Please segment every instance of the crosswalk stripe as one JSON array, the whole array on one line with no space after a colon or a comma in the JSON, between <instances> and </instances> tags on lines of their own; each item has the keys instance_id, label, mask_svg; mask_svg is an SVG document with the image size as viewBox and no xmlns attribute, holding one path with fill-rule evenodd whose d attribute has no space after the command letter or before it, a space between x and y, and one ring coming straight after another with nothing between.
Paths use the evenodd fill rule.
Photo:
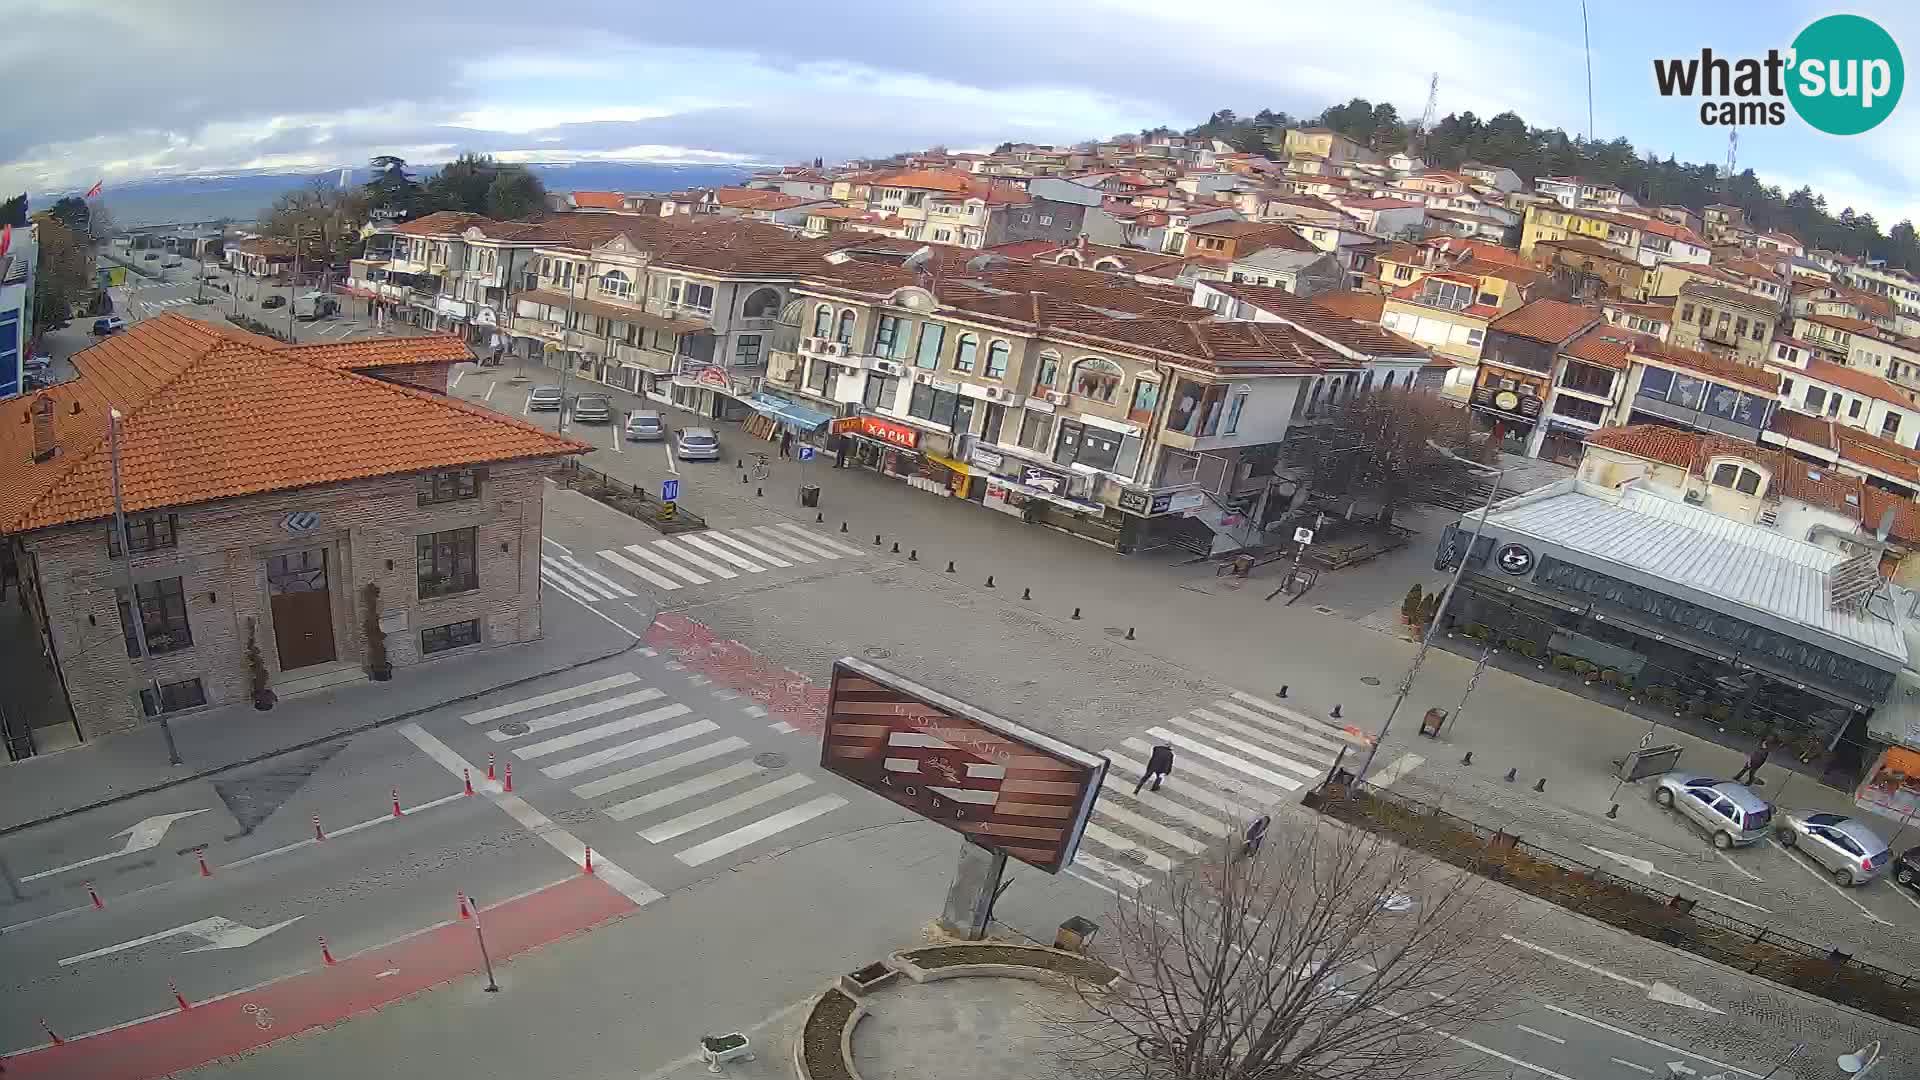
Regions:
<instances>
[{"instance_id":1,"label":"crosswalk stripe","mask_svg":"<svg viewBox=\"0 0 1920 1080\"><path fill-rule=\"evenodd\" d=\"M723 580L737 578L739 574L725 567L713 562L690 550L684 550L679 546L679 542L662 539L651 542L651 547L669 554Z\"/></svg>"},{"instance_id":2,"label":"crosswalk stripe","mask_svg":"<svg viewBox=\"0 0 1920 1080\"><path fill-rule=\"evenodd\" d=\"M596 554L615 566L660 588L670 591L680 589L682 585L626 558L617 551L603 549Z\"/></svg>"},{"instance_id":3,"label":"crosswalk stripe","mask_svg":"<svg viewBox=\"0 0 1920 1080\"><path fill-rule=\"evenodd\" d=\"M754 558L774 566L784 568L792 566L791 562L767 552L755 548L735 538L720 532L708 532L704 538L717 543L722 543L738 550Z\"/></svg>"},{"instance_id":4,"label":"crosswalk stripe","mask_svg":"<svg viewBox=\"0 0 1920 1080\"><path fill-rule=\"evenodd\" d=\"M1132 854L1151 868L1165 873L1171 871L1172 863L1170 859L1156 850L1141 845L1089 821L1084 827L1083 837L1113 851Z\"/></svg>"},{"instance_id":5,"label":"crosswalk stripe","mask_svg":"<svg viewBox=\"0 0 1920 1080\"><path fill-rule=\"evenodd\" d=\"M825 795L757 821L675 854L675 858L687 865L697 866L793 827L846 805L846 799L836 795Z\"/></svg>"},{"instance_id":6,"label":"crosswalk stripe","mask_svg":"<svg viewBox=\"0 0 1920 1080\"><path fill-rule=\"evenodd\" d=\"M660 843L714 823L812 784L812 778L803 773L795 772L650 828L639 832L640 837L651 843Z\"/></svg>"},{"instance_id":7,"label":"crosswalk stripe","mask_svg":"<svg viewBox=\"0 0 1920 1080\"><path fill-rule=\"evenodd\" d=\"M842 557L839 553L805 544L796 538L763 526L740 530L748 533L758 542L771 546L780 545L779 550L797 560L807 564L823 559L836 561Z\"/></svg>"},{"instance_id":8,"label":"crosswalk stripe","mask_svg":"<svg viewBox=\"0 0 1920 1080\"><path fill-rule=\"evenodd\" d=\"M588 594L579 587L566 581L551 569L543 567L541 577L544 582L576 601L583 604L590 604L595 601L603 598Z\"/></svg>"},{"instance_id":9,"label":"crosswalk stripe","mask_svg":"<svg viewBox=\"0 0 1920 1080\"><path fill-rule=\"evenodd\" d=\"M1271 716L1258 713L1229 701L1222 699L1212 703L1214 707L1230 712L1261 728L1278 733L1298 743L1309 744L1324 751L1329 756L1337 755L1345 746L1344 742L1322 734L1325 729L1324 725L1303 726L1299 723L1275 719Z\"/></svg>"},{"instance_id":10,"label":"crosswalk stripe","mask_svg":"<svg viewBox=\"0 0 1920 1080\"><path fill-rule=\"evenodd\" d=\"M516 755L524 760L532 760L617 734L633 730L689 713L691 708L680 704L673 704L532 745L515 751Z\"/></svg>"},{"instance_id":11,"label":"crosswalk stripe","mask_svg":"<svg viewBox=\"0 0 1920 1080\"><path fill-rule=\"evenodd\" d=\"M604 811L613 820L626 820L760 773L764 767L750 760L734 763L651 793L610 806Z\"/></svg>"},{"instance_id":12,"label":"crosswalk stripe","mask_svg":"<svg viewBox=\"0 0 1920 1080\"><path fill-rule=\"evenodd\" d=\"M1087 852L1083 850L1077 853L1073 864L1110 879L1129 889L1138 890L1151 884L1151 879Z\"/></svg>"},{"instance_id":13,"label":"crosswalk stripe","mask_svg":"<svg viewBox=\"0 0 1920 1080\"><path fill-rule=\"evenodd\" d=\"M1337 751L1330 751L1321 746L1304 742L1295 737L1235 721L1206 709L1196 708L1191 711L1193 715L1221 729L1228 731L1275 746L1282 750L1322 765L1330 765L1337 755Z\"/></svg>"},{"instance_id":14,"label":"crosswalk stripe","mask_svg":"<svg viewBox=\"0 0 1920 1080\"><path fill-rule=\"evenodd\" d=\"M699 585L708 583L708 578L675 563L641 545L626 545L624 550L649 561L666 571L684 579L691 584Z\"/></svg>"},{"instance_id":15,"label":"crosswalk stripe","mask_svg":"<svg viewBox=\"0 0 1920 1080\"><path fill-rule=\"evenodd\" d=\"M679 537L678 542L697 548L744 570L750 573L763 573L766 568L727 549L712 543L702 537L687 534Z\"/></svg>"},{"instance_id":16,"label":"crosswalk stripe","mask_svg":"<svg viewBox=\"0 0 1920 1080\"><path fill-rule=\"evenodd\" d=\"M486 733L492 741L502 742L569 725L573 723L658 699L664 696L664 691L652 688L645 688L634 692L558 712L527 722L527 731L515 736L495 730Z\"/></svg>"},{"instance_id":17,"label":"crosswalk stripe","mask_svg":"<svg viewBox=\"0 0 1920 1080\"><path fill-rule=\"evenodd\" d=\"M1363 747L1371 743L1366 737L1324 723L1290 708L1264 701L1257 697L1240 691L1234 691L1232 695L1235 699L1258 707L1295 722L1307 725L1312 729L1320 731L1329 737Z\"/></svg>"},{"instance_id":18,"label":"crosswalk stripe","mask_svg":"<svg viewBox=\"0 0 1920 1080\"><path fill-rule=\"evenodd\" d=\"M639 676L632 673L620 673L607 677L463 715L466 724L476 725L605 691L638 682Z\"/></svg>"},{"instance_id":19,"label":"crosswalk stripe","mask_svg":"<svg viewBox=\"0 0 1920 1080\"><path fill-rule=\"evenodd\" d=\"M790 534L797 534L812 543L823 546L831 550L836 550L847 556L860 556L864 552L806 529L799 525L788 523L776 523L771 527Z\"/></svg>"},{"instance_id":20,"label":"crosswalk stripe","mask_svg":"<svg viewBox=\"0 0 1920 1080\"><path fill-rule=\"evenodd\" d=\"M1102 801L1095 804L1093 815L1101 817L1191 854L1199 854L1205 850L1206 845L1182 833L1119 806Z\"/></svg>"},{"instance_id":21,"label":"crosswalk stripe","mask_svg":"<svg viewBox=\"0 0 1920 1080\"><path fill-rule=\"evenodd\" d=\"M632 597L637 595L622 584L597 572L572 556L562 556L561 561L578 574L582 575L620 597Z\"/></svg>"},{"instance_id":22,"label":"crosswalk stripe","mask_svg":"<svg viewBox=\"0 0 1920 1080\"><path fill-rule=\"evenodd\" d=\"M1296 773L1308 780L1318 780L1323 770L1313 765L1273 752L1247 741L1220 732L1182 716L1169 718L1169 723L1282 769Z\"/></svg>"},{"instance_id":23,"label":"crosswalk stripe","mask_svg":"<svg viewBox=\"0 0 1920 1080\"><path fill-rule=\"evenodd\" d=\"M550 580L557 578L573 586L575 590L586 594L593 599L603 600L619 598L619 594L602 588L580 575L554 558L542 554L543 574L551 575ZM630 596L631 592L622 588L620 592Z\"/></svg>"},{"instance_id":24,"label":"crosswalk stripe","mask_svg":"<svg viewBox=\"0 0 1920 1080\"><path fill-rule=\"evenodd\" d=\"M1189 762L1177 762L1176 773L1201 779L1221 789L1249 799L1260 805L1281 797L1276 793L1266 791L1244 778L1219 772L1200 764ZM1260 815L1242 805L1233 803L1223 798L1217 798L1222 809L1231 811L1236 820L1250 821ZM1128 738L1122 745L1144 756L1150 756L1151 746L1144 739ZM1177 791L1181 782L1176 778L1163 782L1163 788L1172 783ZM1136 770L1136 775L1145 769L1136 762L1128 762L1129 766ZM1201 791L1202 795L1212 797L1212 793Z\"/></svg>"},{"instance_id":25,"label":"crosswalk stripe","mask_svg":"<svg viewBox=\"0 0 1920 1080\"><path fill-rule=\"evenodd\" d=\"M1121 782L1110 787L1102 786L1101 799L1113 796L1128 800L1156 813L1176 818L1212 835L1224 837L1232 831L1227 824L1193 809L1170 797L1165 797L1169 790L1178 791L1185 785L1178 784L1172 776L1162 779L1162 792L1149 792L1144 789L1137 796ZM1122 760L1109 751L1105 755L1118 766ZM1243 820L1250 820L1253 815L1249 811ZM1231 803L1227 803L1228 808L1238 811ZM1227 800L1213 800L1223 803Z\"/></svg>"},{"instance_id":26,"label":"crosswalk stripe","mask_svg":"<svg viewBox=\"0 0 1920 1080\"><path fill-rule=\"evenodd\" d=\"M707 744L581 785L571 790L577 797L591 799L670 773L686 766L749 747L748 741L735 737L727 737L716 742ZM569 768L576 764L572 761L553 766L553 771L547 771L549 776L563 776L592 766ZM676 729L653 738L660 739L686 729ZM634 744L624 744L619 749L624 749ZM605 764L604 760L593 765Z\"/></svg>"},{"instance_id":27,"label":"crosswalk stripe","mask_svg":"<svg viewBox=\"0 0 1920 1080\"><path fill-rule=\"evenodd\" d=\"M672 730L643 738L620 743L598 751L563 761L542 770L543 775L557 779L593 769L719 730L718 725L709 720L702 720Z\"/></svg>"},{"instance_id":28,"label":"crosswalk stripe","mask_svg":"<svg viewBox=\"0 0 1920 1080\"><path fill-rule=\"evenodd\" d=\"M1255 778L1268 785L1289 793L1297 791L1303 786L1300 781L1245 762L1205 744L1159 727L1149 728L1147 734L1171 745L1183 748Z\"/></svg>"}]
</instances>

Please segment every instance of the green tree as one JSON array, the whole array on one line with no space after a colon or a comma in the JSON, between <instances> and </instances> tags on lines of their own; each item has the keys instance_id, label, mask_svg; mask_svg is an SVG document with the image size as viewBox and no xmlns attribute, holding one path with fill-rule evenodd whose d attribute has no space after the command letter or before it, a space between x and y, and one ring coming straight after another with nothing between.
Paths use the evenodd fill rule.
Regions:
<instances>
[{"instance_id":1,"label":"green tree","mask_svg":"<svg viewBox=\"0 0 1920 1080\"><path fill-rule=\"evenodd\" d=\"M77 196L64 196L54 203L49 212L56 219L77 235L84 236L90 235L91 210L85 200Z\"/></svg>"},{"instance_id":2,"label":"green tree","mask_svg":"<svg viewBox=\"0 0 1920 1080\"><path fill-rule=\"evenodd\" d=\"M35 216L38 249L35 292L35 326L46 326L72 317L77 305L86 299L92 287L93 258L90 247L82 238L49 212Z\"/></svg>"},{"instance_id":3,"label":"green tree","mask_svg":"<svg viewBox=\"0 0 1920 1080\"><path fill-rule=\"evenodd\" d=\"M378 155L369 160L372 176L364 188L367 197L369 212L389 217L410 217L419 212L422 197L420 184L410 175L406 160L394 155Z\"/></svg>"},{"instance_id":4,"label":"green tree","mask_svg":"<svg viewBox=\"0 0 1920 1080\"><path fill-rule=\"evenodd\" d=\"M487 193L499 168L492 156L468 151L447 164L423 183L424 201L430 209L483 214L485 210Z\"/></svg>"},{"instance_id":5,"label":"green tree","mask_svg":"<svg viewBox=\"0 0 1920 1080\"><path fill-rule=\"evenodd\" d=\"M28 222L28 196L23 193L0 202L0 225L10 225L23 228Z\"/></svg>"},{"instance_id":6,"label":"green tree","mask_svg":"<svg viewBox=\"0 0 1920 1080\"><path fill-rule=\"evenodd\" d=\"M486 192L484 213L497 220L514 220L544 208L546 191L540 178L523 166L510 165L501 168L495 175Z\"/></svg>"}]
</instances>

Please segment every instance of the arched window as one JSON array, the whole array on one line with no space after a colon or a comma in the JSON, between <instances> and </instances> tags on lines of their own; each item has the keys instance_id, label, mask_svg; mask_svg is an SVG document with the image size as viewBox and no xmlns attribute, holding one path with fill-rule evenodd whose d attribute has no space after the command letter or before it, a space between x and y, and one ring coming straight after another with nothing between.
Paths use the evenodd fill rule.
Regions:
<instances>
[{"instance_id":1,"label":"arched window","mask_svg":"<svg viewBox=\"0 0 1920 1080\"><path fill-rule=\"evenodd\" d=\"M600 291L605 295L618 297L629 298L633 295L633 285L631 279L619 270L611 270L600 277L599 282Z\"/></svg>"},{"instance_id":2,"label":"arched window","mask_svg":"<svg viewBox=\"0 0 1920 1080\"><path fill-rule=\"evenodd\" d=\"M1382 385L1382 390L1389 390L1393 389L1395 380L1395 373L1391 371L1387 373Z\"/></svg>"},{"instance_id":3,"label":"arched window","mask_svg":"<svg viewBox=\"0 0 1920 1080\"><path fill-rule=\"evenodd\" d=\"M1316 378L1307 401L1306 414L1310 419L1317 414L1325 380Z\"/></svg>"},{"instance_id":4,"label":"arched window","mask_svg":"<svg viewBox=\"0 0 1920 1080\"><path fill-rule=\"evenodd\" d=\"M853 342L856 315L854 311L850 309L841 311L834 339L841 344L850 346Z\"/></svg>"},{"instance_id":5,"label":"arched window","mask_svg":"<svg viewBox=\"0 0 1920 1080\"><path fill-rule=\"evenodd\" d=\"M953 363L954 371L971 374L975 369L978 344L977 338L971 334L963 334L958 339Z\"/></svg>"},{"instance_id":6,"label":"arched window","mask_svg":"<svg viewBox=\"0 0 1920 1080\"><path fill-rule=\"evenodd\" d=\"M1055 261L1059 264L1073 266L1081 266L1081 261L1080 257L1077 253L1069 252L1064 252L1057 256Z\"/></svg>"},{"instance_id":7,"label":"arched window","mask_svg":"<svg viewBox=\"0 0 1920 1080\"><path fill-rule=\"evenodd\" d=\"M832 308L828 305L822 304L816 307L812 333L812 337L825 338L831 334L833 314Z\"/></svg>"},{"instance_id":8,"label":"arched window","mask_svg":"<svg viewBox=\"0 0 1920 1080\"><path fill-rule=\"evenodd\" d=\"M781 305L778 291L771 288L762 288L749 295L743 306L742 313L744 318L774 318L778 313Z\"/></svg>"},{"instance_id":9,"label":"arched window","mask_svg":"<svg viewBox=\"0 0 1920 1080\"><path fill-rule=\"evenodd\" d=\"M1056 388L1061 357L1054 350L1045 350L1039 356L1034 385L1036 390Z\"/></svg>"},{"instance_id":10,"label":"arched window","mask_svg":"<svg viewBox=\"0 0 1920 1080\"><path fill-rule=\"evenodd\" d=\"M1095 262L1092 268L1098 271L1116 273L1124 271L1124 264L1116 257L1107 257Z\"/></svg>"},{"instance_id":11,"label":"arched window","mask_svg":"<svg viewBox=\"0 0 1920 1080\"><path fill-rule=\"evenodd\" d=\"M994 340L989 347L985 375L990 378L1004 378L1007 370L1010 353L1010 347L1007 342L1000 340Z\"/></svg>"},{"instance_id":12,"label":"arched window","mask_svg":"<svg viewBox=\"0 0 1920 1080\"><path fill-rule=\"evenodd\" d=\"M1071 393L1101 402L1111 402L1125 376L1120 366L1111 361L1096 357L1087 357L1075 363L1070 381Z\"/></svg>"},{"instance_id":13,"label":"arched window","mask_svg":"<svg viewBox=\"0 0 1920 1080\"><path fill-rule=\"evenodd\" d=\"M1366 394L1371 392L1374 378L1374 373L1370 370L1365 373L1361 387L1361 393Z\"/></svg>"}]
</instances>

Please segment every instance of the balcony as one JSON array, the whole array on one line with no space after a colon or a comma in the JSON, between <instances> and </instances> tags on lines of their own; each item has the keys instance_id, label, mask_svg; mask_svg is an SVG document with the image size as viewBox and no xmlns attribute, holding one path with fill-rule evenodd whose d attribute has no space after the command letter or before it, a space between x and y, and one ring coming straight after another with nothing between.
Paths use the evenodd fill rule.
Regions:
<instances>
[{"instance_id":1,"label":"balcony","mask_svg":"<svg viewBox=\"0 0 1920 1080\"><path fill-rule=\"evenodd\" d=\"M617 344L615 348L615 356L622 364L643 369L659 374L667 374L672 371L674 363L673 355L653 349L641 348L624 344Z\"/></svg>"}]
</instances>

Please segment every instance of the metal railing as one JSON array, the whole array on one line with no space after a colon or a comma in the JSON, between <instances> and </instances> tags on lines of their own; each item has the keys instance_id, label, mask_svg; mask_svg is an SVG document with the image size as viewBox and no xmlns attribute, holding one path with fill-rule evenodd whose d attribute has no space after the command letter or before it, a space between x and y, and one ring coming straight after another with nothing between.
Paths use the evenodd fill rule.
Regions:
<instances>
[{"instance_id":1,"label":"metal railing","mask_svg":"<svg viewBox=\"0 0 1920 1080\"><path fill-rule=\"evenodd\" d=\"M1902 1023L1920 1021L1920 988L1914 976L1863 962L1837 947L1819 945L1615 874L1395 792L1369 787L1353 791L1331 779L1310 791L1306 804L1322 813L1376 833L1384 834L1448 863L1635 934L1745 972Z\"/></svg>"},{"instance_id":2,"label":"metal railing","mask_svg":"<svg viewBox=\"0 0 1920 1080\"><path fill-rule=\"evenodd\" d=\"M643 488L613 478L580 463L577 458L568 458L553 475L555 482L639 520L668 535L703 530L708 527L704 519L678 503L668 504Z\"/></svg>"}]
</instances>

